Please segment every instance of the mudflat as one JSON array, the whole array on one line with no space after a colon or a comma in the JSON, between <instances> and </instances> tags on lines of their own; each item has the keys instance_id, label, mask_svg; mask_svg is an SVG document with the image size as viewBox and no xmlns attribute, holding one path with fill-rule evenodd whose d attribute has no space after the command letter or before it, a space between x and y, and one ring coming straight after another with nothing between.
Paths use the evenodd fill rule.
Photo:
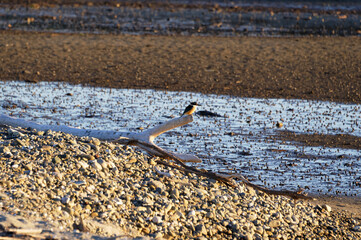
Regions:
<instances>
[{"instance_id":1,"label":"mudflat","mask_svg":"<svg viewBox=\"0 0 361 240\"><path fill-rule=\"evenodd\" d=\"M32 82L43 81L55 81L106 87L123 88L149 88L176 91L187 91L218 94L225 94L243 97L312 99L350 103L361 103L361 56L360 52L361 38L356 37L239 37L197 36L158 36L144 35L140 36L101 34L67 34L9 31L0 31L0 80L23 80Z\"/></svg>"}]
</instances>

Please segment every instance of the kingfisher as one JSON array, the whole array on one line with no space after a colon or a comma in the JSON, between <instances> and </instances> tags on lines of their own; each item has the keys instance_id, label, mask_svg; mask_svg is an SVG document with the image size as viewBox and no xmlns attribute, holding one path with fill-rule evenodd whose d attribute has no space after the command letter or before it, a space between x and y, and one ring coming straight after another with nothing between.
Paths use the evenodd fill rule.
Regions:
<instances>
[{"instance_id":1,"label":"kingfisher","mask_svg":"<svg viewBox=\"0 0 361 240\"><path fill-rule=\"evenodd\" d=\"M182 115L180 116L187 115L192 115L196 110L197 106L202 106L196 103L198 102L191 102L190 105L187 106L184 111Z\"/></svg>"}]
</instances>

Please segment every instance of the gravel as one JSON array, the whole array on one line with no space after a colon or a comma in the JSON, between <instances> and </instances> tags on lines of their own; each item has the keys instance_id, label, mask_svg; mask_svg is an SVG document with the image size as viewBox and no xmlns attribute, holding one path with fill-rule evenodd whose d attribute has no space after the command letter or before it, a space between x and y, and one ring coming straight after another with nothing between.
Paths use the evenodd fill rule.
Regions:
<instances>
[{"instance_id":1,"label":"gravel","mask_svg":"<svg viewBox=\"0 0 361 240\"><path fill-rule=\"evenodd\" d=\"M284 197L267 195L237 183L235 189L229 188L217 182L191 174L187 174L162 166L157 166L158 170L165 172L172 172L172 177L167 177L154 170L156 159L126 146L119 145L90 138L80 137L53 131L41 132L31 129L1 127L0 132L0 204L1 210L0 225L1 235L11 236L20 235L13 229L24 229L25 232L35 228L40 228L42 236L50 235L54 238L61 238L57 234L62 233L72 237L97 235L103 237L173 239L285 239L293 238L304 239L316 238L321 239L361 239L361 223L342 212L335 212L327 205L320 206L301 201L296 202ZM16 223L20 218L24 224Z\"/></svg>"}]
</instances>

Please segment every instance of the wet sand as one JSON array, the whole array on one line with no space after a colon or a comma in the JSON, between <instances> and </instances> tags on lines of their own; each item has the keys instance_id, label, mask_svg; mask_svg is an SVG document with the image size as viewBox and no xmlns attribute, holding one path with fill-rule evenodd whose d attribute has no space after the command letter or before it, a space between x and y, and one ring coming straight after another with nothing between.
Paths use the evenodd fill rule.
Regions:
<instances>
[{"instance_id":1,"label":"wet sand","mask_svg":"<svg viewBox=\"0 0 361 240\"><path fill-rule=\"evenodd\" d=\"M0 80L51 81L66 82L96 86L120 88L147 88L177 91L188 91L217 94L225 94L243 97L272 98L290 98L320 100L361 104L361 57L360 53L361 39L357 37L325 37L275 38L241 37L237 38L217 37L151 36L67 34L2 31L0 35ZM360 216L359 200L355 198L331 199L328 204L337 209L344 209ZM316 143L325 146L330 142L337 145L337 140L328 141L325 136L323 143ZM291 136L286 136L289 141Z\"/></svg>"},{"instance_id":2,"label":"wet sand","mask_svg":"<svg viewBox=\"0 0 361 240\"><path fill-rule=\"evenodd\" d=\"M285 131L279 131L279 135L275 137L279 139L285 141L294 141L302 144L308 146L326 146L330 148L334 148L353 149L361 150L361 138L359 137L347 134L339 134L335 135L329 134L309 134L305 133L299 134L287 130ZM342 154L334 157L342 158Z\"/></svg>"},{"instance_id":3,"label":"wet sand","mask_svg":"<svg viewBox=\"0 0 361 240\"><path fill-rule=\"evenodd\" d=\"M226 94L244 97L271 98L291 98L321 100L351 103L361 103L361 57L360 53L361 37L327 37L273 38L241 37L237 38L217 37L152 36L66 34L2 31L0 35L0 80L50 81L69 82L76 84L87 84L95 86L122 88L148 88L178 91L185 91L220 94Z\"/></svg>"}]
</instances>

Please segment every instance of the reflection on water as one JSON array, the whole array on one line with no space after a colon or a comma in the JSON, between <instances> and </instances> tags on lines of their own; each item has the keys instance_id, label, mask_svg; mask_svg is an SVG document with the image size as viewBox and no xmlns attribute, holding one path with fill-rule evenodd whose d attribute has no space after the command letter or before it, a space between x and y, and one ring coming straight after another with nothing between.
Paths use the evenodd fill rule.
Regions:
<instances>
[{"instance_id":1,"label":"reflection on water","mask_svg":"<svg viewBox=\"0 0 361 240\"><path fill-rule=\"evenodd\" d=\"M171 92L148 90L135 90L96 88L60 83L43 83L31 84L13 81L15 82L1 82L0 93L0 113L10 115L39 123L68 125L75 127L107 130L138 131L141 127L146 129L181 114L190 101L197 101L202 105L198 110L208 110L219 114L223 117L204 117L196 115L192 123L159 136L156 140L159 145L173 151L195 153L203 159L203 163L195 166L216 171L241 173L255 183L280 189L291 189L306 188L308 192L337 194L360 195L361 187L353 183L361 181L360 166L360 150L318 147L308 147L278 140L274 136L278 133L277 122L283 122L283 129L300 133L322 133L331 134L346 133L361 137L361 106L317 101L273 99L255 99L181 92Z\"/></svg>"},{"instance_id":2,"label":"reflection on water","mask_svg":"<svg viewBox=\"0 0 361 240\"><path fill-rule=\"evenodd\" d=\"M152 1L151 5L146 2L134 4L122 1L101 1L106 4L73 5L69 4L59 5L32 5L28 6L8 5L0 5L0 29L12 29L29 31L103 33L170 35L180 34L185 35L255 36L270 36L325 35L360 35L360 4L350 2L318 3L310 1L237 1Z\"/></svg>"}]
</instances>

